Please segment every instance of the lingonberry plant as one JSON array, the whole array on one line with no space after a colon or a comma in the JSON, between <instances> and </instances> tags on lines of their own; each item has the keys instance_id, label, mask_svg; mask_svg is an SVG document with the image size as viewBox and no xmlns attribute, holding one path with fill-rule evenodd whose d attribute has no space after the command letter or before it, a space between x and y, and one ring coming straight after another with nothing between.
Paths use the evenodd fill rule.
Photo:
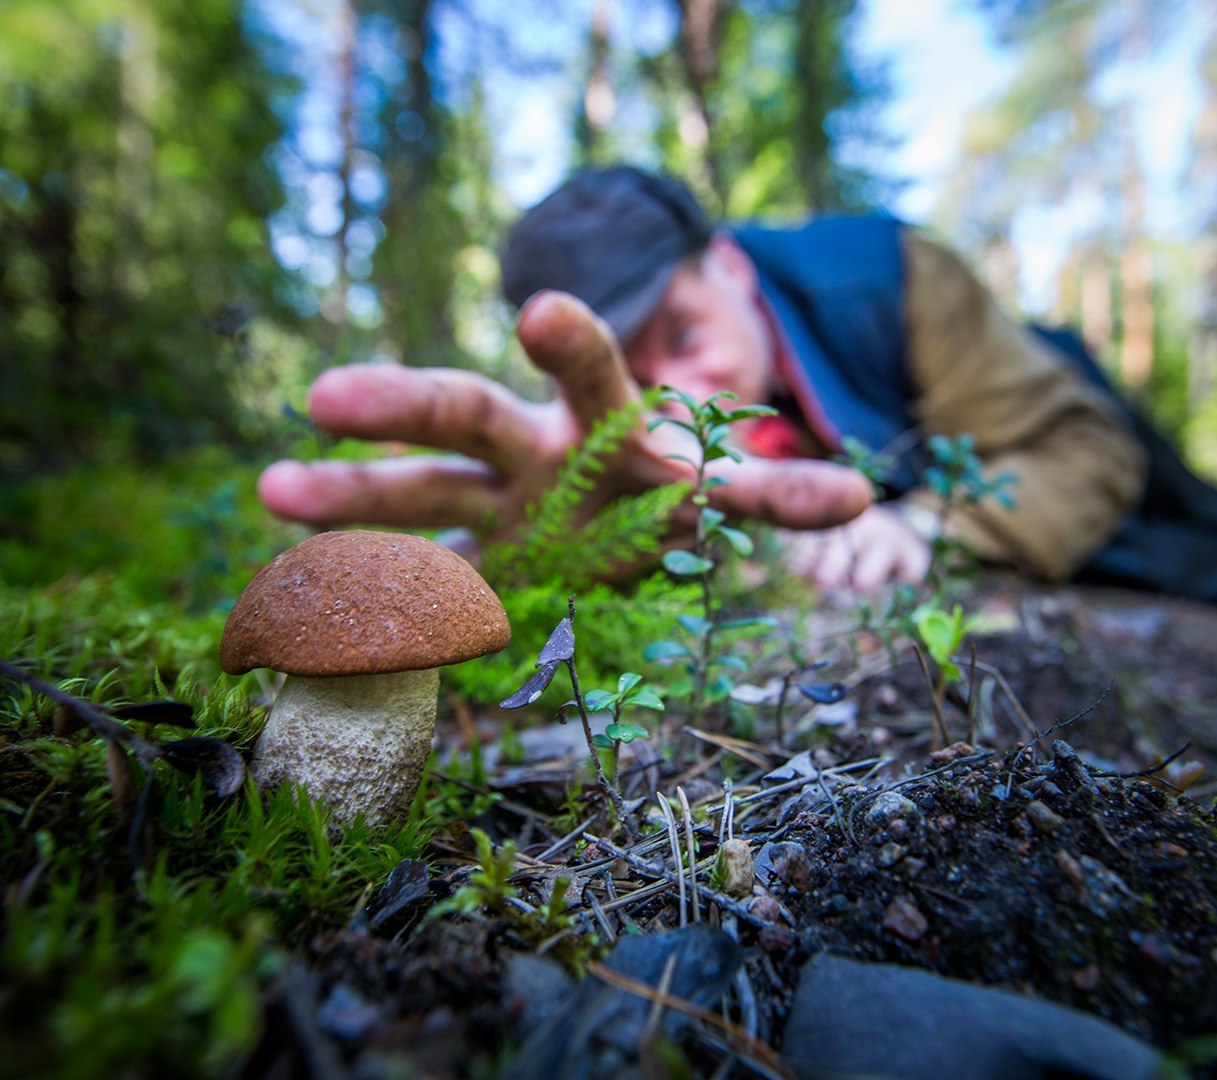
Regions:
<instances>
[{"instance_id":1,"label":"lingonberry plant","mask_svg":"<svg viewBox=\"0 0 1217 1080\"><path fill-rule=\"evenodd\" d=\"M714 573L725 547L744 559L753 553L753 541L747 533L726 524L726 515L709 506L709 491L730 481L723 477L707 474L707 465L724 458L739 462L743 455L727 441L731 424L777 414L771 407L756 405L733 407L722 404L739 400L733 392L718 392L701 403L682 390L665 386L660 401L682 405L689 416L663 416L649 423L649 430L669 424L688 432L696 443L691 455L674 454L670 457L687 462L695 471L692 500L698 511L693 549L671 549L662 557L663 566L674 576L698 581L701 595L700 613L678 615L678 622L691 644L677 640L654 641L643 654L647 660L681 660L690 678L688 691L694 723L703 721L709 701L721 699L729 693L734 681L729 671L743 669L742 661L718 649L723 634L773 628L773 620L760 618L721 619L721 603L715 592ZM715 667L723 670L712 678Z\"/></svg>"}]
</instances>

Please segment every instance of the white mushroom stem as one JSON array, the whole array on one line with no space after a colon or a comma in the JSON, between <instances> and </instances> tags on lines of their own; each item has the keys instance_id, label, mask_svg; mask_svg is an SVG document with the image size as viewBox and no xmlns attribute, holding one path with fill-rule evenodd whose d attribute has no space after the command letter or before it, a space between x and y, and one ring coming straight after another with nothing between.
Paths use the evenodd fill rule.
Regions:
<instances>
[{"instance_id":1,"label":"white mushroom stem","mask_svg":"<svg viewBox=\"0 0 1217 1080\"><path fill-rule=\"evenodd\" d=\"M438 668L385 674L323 677L288 676L275 701L255 751L251 771L261 789L274 788L286 780L304 784L313 798L323 800L332 808L338 821L348 823L362 812L368 824L381 824L405 818L422 777L434 732L439 679Z\"/></svg>"}]
</instances>

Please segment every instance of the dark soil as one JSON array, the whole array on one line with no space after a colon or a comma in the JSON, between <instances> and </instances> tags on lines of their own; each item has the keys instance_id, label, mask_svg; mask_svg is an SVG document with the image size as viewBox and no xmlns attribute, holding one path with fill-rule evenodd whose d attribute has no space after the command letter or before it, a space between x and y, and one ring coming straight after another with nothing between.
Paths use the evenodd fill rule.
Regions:
<instances>
[{"instance_id":1,"label":"dark soil","mask_svg":"<svg viewBox=\"0 0 1217 1080\"><path fill-rule=\"evenodd\" d=\"M928 682L911 653L889 664L880 645L862 637L848 662L867 672L828 727L812 711L788 721L784 749L767 723L732 751L670 731L667 741L681 749L673 762L643 760L630 795L647 796L648 781L670 796L681 786L694 804L720 808L722 769L735 777L735 831L758 857L755 894L733 904L704 904L702 914L735 929L756 1008L753 1015L729 995L727 1018L779 1053L800 966L820 949L862 960L895 962L1062 1003L1101 1017L1166 1052L1217 1030L1217 823L1212 806L1217 772L1217 609L1112 590L1036 590L1002 580L985 583L968 605L989 615L989 632L978 635L973 709L947 704L950 747L937 746ZM420 919L424 910L465 880L471 865L469 836L462 829L437 836L433 875L394 897L377 897L356 927L317 941L282 984L275 1017L249 1075L497 1076L566 985L558 972L532 968L522 980L515 959L539 950L512 912ZM522 766L491 770L502 800L480 823L497 839L519 842L519 897L534 908L546 901L555 873L571 877L577 930L652 933L680 922L675 885L625 900L656 877L645 869L667 850L656 846L626 866L606 845L568 845L540 860L559 835L549 826L573 767L541 751ZM677 1058L696 1075L711 1075L727 1056L712 1039L687 1035ZM783 1075L770 1056L744 1048L737 1030L737 1056L721 1075ZM830 771L767 797L779 778L761 779L792 757ZM718 815L698 830L701 857L715 851ZM643 1062L648 1075L679 1075L671 1055ZM812 630L833 639L835 614L827 610ZM1190 741L1190 748L1154 776L1149 772ZM882 765L846 772L841 767L878 758ZM1032 745L1030 736L1076 718Z\"/></svg>"}]
</instances>

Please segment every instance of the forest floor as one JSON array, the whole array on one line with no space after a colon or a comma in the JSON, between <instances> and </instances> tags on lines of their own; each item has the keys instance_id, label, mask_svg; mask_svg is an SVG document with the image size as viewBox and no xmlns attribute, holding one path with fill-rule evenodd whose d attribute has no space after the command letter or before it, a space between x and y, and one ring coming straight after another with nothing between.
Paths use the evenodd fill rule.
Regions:
<instances>
[{"instance_id":1,"label":"forest floor","mask_svg":"<svg viewBox=\"0 0 1217 1080\"><path fill-rule=\"evenodd\" d=\"M963 1060L981 1076L1147 1075L1117 1043L1113 1067L1092 1056L1088 1073L1059 1060L1014 1067L1011 1048L1000 1071L951 1056L979 1024L965 1006L872 997L873 1009L850 1009L845 1056L817 1056L834 1033L813 1031L826 1006L795 998L807 961L821 954L918 969L1082 1011L1210 1076L1217 1011L1217 608L1112 589L1043 589L996 577L978 585L966 605L986 618L974 639L973 708L947 701L948 739L937 733L928 680L911 650L892 655L864 633L841 669L815 674L853 684L843 701L792 710L779 743L770 707L749 739L677 729L631 745L622 784L651 833L636 844L611 843L595 802L575 803L561 832L553 815L587 756L578 722L529 728L509 756L493 748L500 715L447 716L440 737L457 746L476 728L488 739L485 786L498 798L473 825L516 847L510 882L482 890L480 904L459 904L475 862L474 837L465 825L442 829L432 841L433 864L404 864L347 929L318 937L283 983L249 1075L418 1076L676 1076L965 1075ZM729 895L707 883L727 831L748 843L756 875ZM686 820L697 836L700 901L673 860L669 831L684 849L686 824L678 802L668 830L653 792L675 797L679 788L692 809ZM849 612L826 603L810 624L809 656L837 634ZM879 1036L893 1033L928 1054L931 1072L904 1065ZM935 1030L900 1028L911 1011L940 1009ZM650 937L654 948L609 953L608 943ZM445 897L461 912L423 919L423 912ZM1073 1012L1035 1022L1041 1034L1063 1017L1069 1045ZM668 932L695 919L719 932ZM561 903L548 907L558 878L571 882ZM576 992L569 970L591 971Z\"/></svg>"}]
</instances>

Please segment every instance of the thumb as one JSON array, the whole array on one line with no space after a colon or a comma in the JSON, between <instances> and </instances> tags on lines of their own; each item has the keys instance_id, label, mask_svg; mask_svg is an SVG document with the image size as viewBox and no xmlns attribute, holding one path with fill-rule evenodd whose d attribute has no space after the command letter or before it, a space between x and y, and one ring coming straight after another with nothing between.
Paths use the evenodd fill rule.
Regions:
<instances>
[{"instance_id":1,"label":"thumb","mask_svg":"<svg viewBox=\"0 0 1217 1080\"><path fill-rule=\"evenodd\" d=\"M640 400L640 390L628 371L620 348L610 328L586 304L569 294L551 291L538 294L526 303L517 320L517 336L532 361L555 379L560 394L585 431L605 415Z\"/></svg>"}]
</instances>

